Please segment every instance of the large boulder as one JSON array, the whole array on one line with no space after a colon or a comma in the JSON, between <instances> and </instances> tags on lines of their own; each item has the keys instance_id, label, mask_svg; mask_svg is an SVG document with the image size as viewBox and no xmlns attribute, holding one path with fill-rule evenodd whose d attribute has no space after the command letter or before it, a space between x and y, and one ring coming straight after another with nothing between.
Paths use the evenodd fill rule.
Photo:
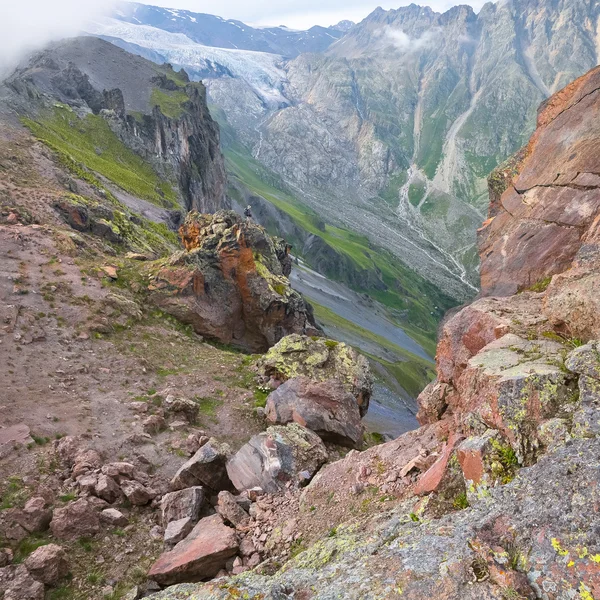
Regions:
<instances>
[{"instance_id":1,"label":"large boulder","mask_svg":"<svg viewBox=\"0 0 600 600\"><path fill-rule=\"evenodd\" d=\"M162 309L186 324L190 324L201 335L258 352L264 351L288 334L305 332L318 334L311 309L299 293L292 289L288 279L284 276L273 240L260 225L244 221L233 211L222 211L213 215L189 213L180 231L186 250L172 257L169 262L155 271L150 287L152 301Z\"/></svg>"},{"instance_id":2,"label":"large boulder","mask_svg":"<svg viewBox=\"0 0 600 600\"><path fill-rule=\"evenodd\" d=\"M272 424L284 424L295 422L317 433L323 440L353 448L360 448L363 432L359 407L354 397L339 380L333 379L322 382L314 382L306 377L296 377L285 382L269 395L266 405L266 417Z\"/></svg>"},{"instance_id":3,"label":"large boulder","mask_svg":"<svg viewBox=\"0 0 600 600\"><path fill-rule=\"evenodd\" d=\"M256 435L235 454L227 463L227 472L236 489L240 491L258 487L267 492L274 493L281 491L288 483L297 486L308 481L327 459L327 451L321 439L313 432L295 423L284 426L272 426L262 433Z\"/></svg>"},{"instance_id":4,"label":"large boulder","mask_svg":"<svg viewBox=\"0 0 600 600\"><path fill-rule=\"evenodd\" d=\"M67 540L75 540L83 536L93 535L99 532L100 528L100 522L98 514L91 504L87 499L82 498L75 501L70 502L63 507L54 510L50 528L55 538Z\"/></svg>"},{"instance_id":5,"label":"large boulder","mask_svg":"<svg viewBox=\"0 0 600 600\"><path fill-rule=\"evenodd\" d=\"M235 531L224 524L220 515L212 515L199 521L187 538L177 544L172 550L161 555L151 568L148 575L152 579L161 585L171 585L176 583L200 581L214 576L225 567L226 561L237 553L239 546L238 539Z\"/></svg>"},{"instance_id":6,"label":"large boulder","mask_svg":"<svg viewBox=\"0 0 600 600\"><path fill-rule=\"evenodd\" d=\"M521 464L530 464L537 458L541 445L536 428L546 420L558 417L571 417L577 407L578 394L575 381L564 365L565 347L560 343L546 339L538 340L526 340L513 334L509 334L485 346L477 355L470 359L465 370L455 383L457 393L451 396L449 407L452 413L460 416L459 420L465 433L480 434L488 428L497 429L509 441Z\"/></svg>"},{"instance_id":7,"label":"large boulder","mask_svg":"<svg viewBox=\"0 0 600 600\"><path fill-rule=\"evenodd\" d=\"M222 444L213 438L196 452L177 472L171 481L171 488L176 491L195 486L205 486L215 491L231 488L225 465L231 451L227 444Z\"/></svg>"},{"instance_id":8,"label":"large boulder","mask_svg":"<svg viewBox=\"0 0 600 600\"><path fill-rule=\"evenodd\" d=\"M367 359L356 352L352 347L337 341L303 335L289 335L281 340L256 363L260 373L266 378L281 382L303 375L316 382L338 379L355 398L360 408L361 417L366 414L372 391L372 380Z\"/></svg>"}]
</instances>

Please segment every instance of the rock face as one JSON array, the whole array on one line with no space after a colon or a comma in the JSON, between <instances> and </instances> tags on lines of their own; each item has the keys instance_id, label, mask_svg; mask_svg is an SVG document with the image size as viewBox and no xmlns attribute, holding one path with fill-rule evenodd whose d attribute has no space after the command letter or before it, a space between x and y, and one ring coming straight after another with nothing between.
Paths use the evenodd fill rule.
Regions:
<instances>
[{"instance_id":1,"label":"rock face","mask_svg":"<svg viewBox=\"0 0 600 600\"><path fill-rule=\"evenodd\" d=\"M317 433L323 440L358 449L362 442L362 429L360 411L355 398L338 379L333 379L316 383L305 377L297 377L288 380L269 395L265 408L267 420L275 424L285 424L295 422Z\"/></svg>"},{"instance_id":2,"label":"rock face","mask_svg":"<svg viewBox=\"0 0 600 600\"><path fill-rule=\"evenodd\" d=\"M183 581L198 581L212 577L222 569L229 558L235 555L238 549L238 543L235 531L225 525L220 515L214 515L200 520L187 538L176 545L170 552L164 553L152 567L149 573L149 577L162 585L169 585Z\"/></svg>"},{"instance_id":3,"label":"rock face","mask_svg":"<svg viewBox=\"0 0 600 600\"><path fill-rule=\"evenodd\" d=\"M497 214L488 219L478 234L481 258L481 288L484 295L509 295L539 283L543 279L575 267L584 268L597 256L597 219L600 214L600 158L595 150L600 139L600 127L597 116L600 109L600 69L594 69L570 84L543 104L538 114L538 127L525 151L525 155L518 168L518 172L501 196ZM574 278L565 273L565 282L573 286L567 296L577 295L580 303L594 301L585 288L588 283L581 272ZM565 318L577 308L557 299L558 289L549 303Z\"/></svg>"},{"instance_id":4,"label":"rock face","mask_svg":"<svg viewBox=\"0 0 600 600\"><path fill-rule=\"evenodd\" d=\"M152 300L162 309L185 323L192 325L198 334L255 351L264 351L288 334L295 333L318 334L311 308L297 292L292 289L288 279L284 276L274 241L261 226L242 220L236 213L228 211L213 215L189 214L180 232L186 251L173 257L168 264L157 272L150 287Z\"/></svg>"},{"instance_id":5,"label":"rock face","mask_svg":"<svg viewBox=\"0 0 600 600\"><path fill-rule=\"evenodd\" d=\"M255 436L236 453L227 463L227 472L238 492L258 487L267 492L276 492L285 488L288 482L295 486L307 482L327 458L327 452L321 439L314 432L293 423L286 426L272 426L262 433Z\"/></svg>"},{"instance_id":6,"label":"rock face","mask_svg":"<svg viewBox=\"0 0 600 600\"><path fill-rule=\"evenodd\" d=\"M267 378L279 383L295 377L304 376L315 382L320 382L336 379L342 383L347 391L353 394L358 404L361 416L366 415L372 391L372 380L367 360L348 345L331 340L298 335L290 335L282 340L272 348L258 361L258 370Z\"/></svg>"},{"instance_id":7,"label":"rock face","mask_svg":"<svg viewBox=\"0 0 600 600\"><path fill-rule=\"evenodd\" d=\"M124 144L152 164L164 181L176 181L182 209L212 212L230 206L225 192L226 182L224 163L219 144L219 128L211 118L206 102L206 91L202 83L191 83L171 70L166 72L149 61L130 54L103 40L91 37L82 37L59 42L34 56L28 66L17 71L7 83L17 95L13 102L21 113L24 105L46 93L52 99L52 103L59 102L78 108L84 108L102 116ZM175 112L161 107L160 99L170 95L177 99L179 107ZM167 82L178 82L173 91ZM143 115L137 118L131 112Z\"/></svg>"}]
</instances>

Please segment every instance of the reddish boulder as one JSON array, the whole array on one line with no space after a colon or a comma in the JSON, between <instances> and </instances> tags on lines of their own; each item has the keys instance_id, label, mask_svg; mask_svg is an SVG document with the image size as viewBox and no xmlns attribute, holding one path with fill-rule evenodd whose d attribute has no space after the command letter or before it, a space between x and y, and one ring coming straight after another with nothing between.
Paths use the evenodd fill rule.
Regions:
<instances>
[{"instance_id":1,"label":"reddish boulder","mask_svg":"<svg viewBox=\"0 0 600 600\"><path fill-rule=\"evenodd\" d=\"M50 528L55 538L67 540L74 540L83 536L96 534L100 529L100 525L99 516L90 503L85 499L80 499L69 503L65 506L54 510Z\"/></svg>"},{"instance_id":2,"label":"reddish boulder","mask_svg":"<svg viewBox=\"0 0 600 600\"><path fill-rule=\"evenodd\" d=\"M62 578L66 576L69 570L65 550L61 547L55 544L48 544L38 548L25 559L24 565L35 579L47 585L54 585Z\"/></svg>"},{"instance_id":3,"label":"reddish boulder","mask_svg":"<svg viewBox=\"0 0 600 600\"><path fill-rule=\"evenodd\" d=\"M152 579L161 585L170 585L183 582L192 582L214 577L237 552L239 547L238 539L235 531L224 524L220 515L213 515L199 521L187 538L177 544L172 550L161 555L151 568L148 575Z\"/></svg>"}]
</instances>

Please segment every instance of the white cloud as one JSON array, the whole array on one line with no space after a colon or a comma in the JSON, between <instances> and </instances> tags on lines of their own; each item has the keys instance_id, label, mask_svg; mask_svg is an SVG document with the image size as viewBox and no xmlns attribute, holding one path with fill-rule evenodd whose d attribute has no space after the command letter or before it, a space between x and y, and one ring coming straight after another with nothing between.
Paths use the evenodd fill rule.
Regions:
<instances>
[{"instance_id":1,"label":"white cloud","mask_svg":"<svg viewBox=\"0 0 600 600\"><path fill-rule=\"evenodd\" d=\"M433 45L435 40L435 31L433 30L426 31L423 35L417 38L411 38L404 32L402 30L386 28L383 32L383 37L386 42L390 42L399 50L404 53L416 52L422 49Z\"/></svg>"},{"instance_id":2,"label":"white cloud","mask_svg":"<svg viewBox=\"0 0 600 600\"><path fill-rule=\"evenodd\" d=\"M41 47L50 41L78 34L89 19L110 12L114 0L20 0L9 2L9 0L0 0L0 74L12 68L26 54Z\"/></svg>"}]
</instances>

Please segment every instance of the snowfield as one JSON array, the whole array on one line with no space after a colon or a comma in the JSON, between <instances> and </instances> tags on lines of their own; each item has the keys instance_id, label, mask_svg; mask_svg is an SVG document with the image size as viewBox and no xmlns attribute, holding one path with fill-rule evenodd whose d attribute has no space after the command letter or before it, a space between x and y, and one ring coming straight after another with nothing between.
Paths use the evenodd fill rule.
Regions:
<instances>
[{"instance_id":1,"label":"snowfield","mask_svg":"<svg viewBox=\"0 0 600 600\"><path fill-rule=\"evenodd\" d=\"M112 18L105 18L88 25L86 33L93 35L112 37L154 51L176 67L181 67L194 71L209 70L216 73L220 70L214 65L223 67L232 76L243 80L269 105L276 105L287 101L281 91L287 79L282 67L284 59L279 55L253 51L218 48L200 45L181 33L173 33L150 26L128 23Z\"/></svg>"}]
</instances>

